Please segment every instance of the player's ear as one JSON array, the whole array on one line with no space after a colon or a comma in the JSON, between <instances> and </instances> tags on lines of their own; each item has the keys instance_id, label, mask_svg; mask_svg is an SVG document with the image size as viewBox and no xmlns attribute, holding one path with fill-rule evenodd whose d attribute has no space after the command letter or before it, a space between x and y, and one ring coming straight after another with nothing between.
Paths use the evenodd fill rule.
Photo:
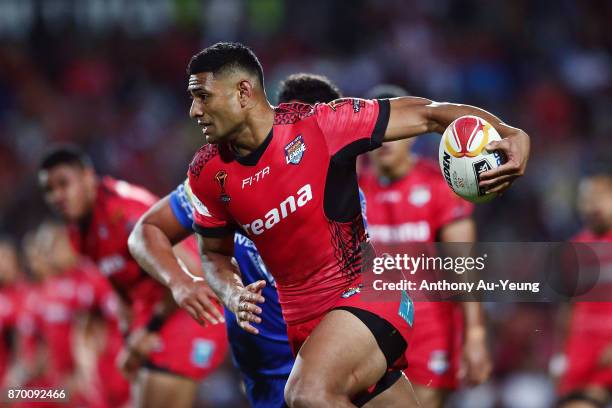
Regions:
<instances>
[{"instance_id":1,"label":"player's ear","mask_svg":"<svg viewBox=\"0 0 612 408\"><path fill-rule=\"evenodd\" d=\"M238 85L239 91L239 101L242 108L246 107L249 102L249 100L253 97L254 91L253 87L251 82L245 79L240 81Z\"/></svg>"},{"instance_id":2,"label":"player's ear","mask_svg":"<svg viewBox=\"0 0 612 408\"><path fill-rule=\"evenodd\" d=\"M83 174L85 178L86 182L89 186L95 186L97 177L96 178L96 173L93 167L89 166L83 168Z\"/></svg>"}]
</instances>

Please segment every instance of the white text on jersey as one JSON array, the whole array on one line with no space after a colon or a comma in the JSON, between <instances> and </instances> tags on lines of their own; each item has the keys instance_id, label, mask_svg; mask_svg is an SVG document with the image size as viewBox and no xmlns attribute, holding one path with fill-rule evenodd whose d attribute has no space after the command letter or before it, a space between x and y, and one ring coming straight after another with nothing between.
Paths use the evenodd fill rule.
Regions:
<instances>
[{"instance_id":1,"label":"white text on jersey","mask_svg":"<svg viewBox=\"0 0 612 408\"><path fill-rule=\"evenodd\" d=\"M421 221L417 222L409 222L397 225L374 225L370 224L368 227L368 232L371 239L376 242L387 243L395 243L427 241L430 237L430 229L429 224L425 221Z\"/></svg>"},{"instance_id":2,"label":"white text on jersey","mask_svg":"<svg viewBox=\"0 0 612 408\"><path fill-rule=\"evenodd\" d=\"M313 198L310 184L306 184L297 191L297 203L295 197L292 195L288 197L280 203L279 208L273 208L265 214L264 219L256 219L249 223L243 225L244 230L249 234L260 235L266 230L270 229L275 225L293 213L297 211L297 209L306 205Z\"/></svg>"},{"instance_id":3,"label":"white text on jersey","mask_svg":"<svg viewBox=\"0 0 612 408\"><path fill-rule=\"evenodd\" d=\"M98 267L104 276L109 276L123 269L126 265L126 261L121 255L117 254L113 254L102 258L98 261Z\"/></svg>"},{"instance_id":4,"label":"white text on jersey","mask_svg":"<svg viewBox=\"0 0 612 408\"><path fill-rule=\"evenodd\" d=\"M255 182L257 182L264 178L265 176L270 174L270 167L268 166L256 173L254 175L247 178L243 179L242 184L242 190L243 188L244 190L245 186L250 186Z\"/></svg>"}]
</instances>

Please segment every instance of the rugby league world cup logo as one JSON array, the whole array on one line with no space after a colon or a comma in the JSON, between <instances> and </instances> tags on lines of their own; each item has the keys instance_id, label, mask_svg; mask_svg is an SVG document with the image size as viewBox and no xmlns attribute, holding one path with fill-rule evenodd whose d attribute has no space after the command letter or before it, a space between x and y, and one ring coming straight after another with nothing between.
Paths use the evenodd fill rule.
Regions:
<instances>
[{"instance_id":1,"label":"rugby league world cup logo","mask_svg":"<svg viewBox=\"0 0 612 408\"><path fill-rule=\"evenodd\" d=\"M225 190L226 182L228 175L226 171L225 170L221 170L216 173L215 177L215 181L216 181L220 188L220 201L225 204L227 204L230 202L231 198L226 192Z\"/></svg>"},{"instance_id":2,"label":"rugby league world cup logo","mask_svg":"<svg viewBox=\"0 0 612 408\"><path fill-rule=\"evenodd\" d=\"M447 134L445 138L445 146L448 152L453 156L457 158L468 157L475 157L481 154L483 149L487 144L489 140L489 130L491 126L476 116L466 116L456 120L453 124L450 134Z\"/></svg>"}]
</instances>

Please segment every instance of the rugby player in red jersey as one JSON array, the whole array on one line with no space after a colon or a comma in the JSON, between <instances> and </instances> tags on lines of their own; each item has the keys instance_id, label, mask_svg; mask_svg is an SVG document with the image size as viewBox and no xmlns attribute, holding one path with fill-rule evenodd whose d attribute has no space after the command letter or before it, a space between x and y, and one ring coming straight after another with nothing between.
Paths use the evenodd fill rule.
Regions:
<instances>
[{"instance_id":1,"label":"rugby player in red jersey","mask_svg":"<svg viewBox=\"0 0 612 408\"><path fill-rule=\"evenodd\" d=\"M586 398L599 401L603 406L611 401L612 385L612 302L576 302L573 306L565 346L566 370L560 379L559 388L560 394L576 393L581 394ZM593 243L612 242L612 169L609 163L595 161L588 175L581 180L578 192L578 209L586 228L571 240L575 242ZM594 246L600 256L602 272L609 271L612 263L612 252L609 247Z\"/></svg>"},{"instance_id":2,"label":"rugby player in red jersey","mask_svg":"<svg viewBox=\"0 0 612 408\"><path fill-rule=\"evenodd\" d=\"M242 283L246 285L264 279L269 283L261 291L266 300L261 316L263 321L257 327L259 333L254 335L241 329L235 316L228 310L224 311L229 343L234 363L241 373L247 398L252 408L284 408L284 389L294 362L294 357L288 341L286 328L274 283L253 243L241 233L235 233L234 258L240 270ZM188 276L180 266L172 249L172 244L193 235L193 196L187 179L179 187L148 210L133 229L128 242L131 253L143 268L158 280L171 289L176 302L196 319L223 319L211 305L207 298L200 295L200 289L202 272L201 268L189 271L192 276ZM306 103L328 102L340 98L340 90L327 78L317 75L301 73L291 75L281 82L278 98L279 103L300 101Z\"/></svg>"},{"instance_id":3,"label":"rugby player in red jersey","mask_svg":"<svg viewBox=\"0 0 612 408\"><path fill-rule=\"evenodd\" d=\"M92 263L78 256L73 249L66 228L60 224L47 222L28 234L24 243L28 263L38 282L32 286L27 297L27 308L30 313L31 324L30 340L39 344L38 359L45 367L42 377L33 381L45 386L65 389L70 397L69 406L111 407L125 405L129 400L129 384L123 377L116 366L107 367L105 358L115 358L119 352L122 340L117 319L118 299ZM83 351L82 340L96 333L95 347Z\"/></svg>"},{"instance_id":4,"label":"rugby player in red jersey","mask_svg":"<svg viewBox=\"0 0 612 408\"><path fill-rule=\"evenodd\" d=\"M17 250L13 242L8 238L0 237L0 280L0 386L5 388L6 384L5 377L12 362L14 356L16 337L17 332L16 327L21 295L20 291L25 287L20 281L21 275L21 270Z\"/></svg>"},{"instance_id":5,"label":"rugby player in red jersey","mask_svg":"<svg viewBox=\"0 0 612 408\"><path fill-rule=\"evenodd\" d=\"M196 154L189 168L189 179L195 198L194 227L200 238L204 270L210 285L226 306L236 314L245 330L257 333L251 323L260 321L263 280L244 287L232 259L234 230L240 229L254 242L276 282L283 314L287 324L289 341L297 357L285 390L286 401L291 407L356 406L371 389L379 394L368 402L369 406L410 406L413 398L409 385L396 370L405 366L403 357L408 343L413 312L409 296L390 302L365 302L360 294L362 245L367 237L362 219L355 168L357 155L379 147L382 142L412 137L427 132L442 132L453 119L468 114L479 115L496 127L504 139L487 147L502 150L508 159L506 164L486 174L482 186L490 191L503 191L524 172L529 150L529 137L522 131L507 125L486 111L471 106L433 102L427 99L407 97L388 100L343 99L325 105L283 104L274 109L269 103L264 90L262 67L251 49L236 43L218 43L197 54L190 60L188 89L193 99L189 115L200 124L207 142Z\"/></svg>"},{"instance_id":6,"label":"rugby player in red jersey","mask_svg":"<svg viewBox=\"0 0 612 408\"><path fill-rule=\"evenodd\" d=\"M108 279L122 300L130 306L129 337L121 360L122 368L133 380L136 386L134 398L137 406L156 407L190 407L193 402L198 382L224 361L227 345L224 325L201 326L184 311L177 308L167 290L142 270L129 254L127 242L130 232L140 217L158 199L144 189L106 176L99 179L89 159L75 147L65 146L50 151L41 162L39 178L47 203L69 222L73 243L79 252L89 257L97 263L99 269Z\"/></svg>"},{"instance_id":7,"label":"rugby player in red jersey","mask_svg":"<svg viewBox=\"0 0 612 408\"><path fill-rule=\"evenodd\" d=\"M476 227L471 217L473 205L454 194L441 176L438 163L410 154L411 139L389 142L369 154L373 166L360 174L359 182L367 201L368 232L373 244L407 244L413 242L473 242L476 237ZM408 367L404 372L412 383L418 400L425 407L442 407L450 391L457 387L460 373L470 384L478 384L486 380L491 371L491 364L486 345L486 333L481 305L475 302L465 302L460 305L449 302L418 302L414 303L416 317L409 349L406 355ZM381 85L370 91L368 96L375 99L407 96L406 90L389 85ZM464 372L459 371L462 356ZM463 320L461 314L461 305L464 310Z\"/></svg>"}]
</instances>

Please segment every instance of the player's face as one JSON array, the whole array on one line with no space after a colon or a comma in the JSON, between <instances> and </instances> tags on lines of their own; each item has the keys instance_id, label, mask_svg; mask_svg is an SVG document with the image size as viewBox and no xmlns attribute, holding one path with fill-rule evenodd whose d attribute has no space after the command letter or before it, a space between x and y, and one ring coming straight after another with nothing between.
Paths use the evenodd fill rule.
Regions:
<instances>
[{"instance_id":1,"label":"player's face","mask_svg":"<svg viewBox=\"0 0 612 408\"><path fill-rule=\"evenodd\" d=\"M379 148L370 153L370 158L372 159L373 163L379 170L383 170L395 167L401 165L401 163L410 157L410 147L412 143L412 140L404 140L406 139L385 143Z\"/></svg>"},{"instance_id":2,"label":"player's face","mask_svg":"<svg viewBox=\"0 0 612 408\"><path fill-rule=\"evenodd\" d=\"M193 74L189 77L188 91L193 99L190 110L190 117L196 120L201 127L207 142L215 144L228 141L241 127L245 126L245 115L240 100L240 91L234 75L226 74L214 76L212 72Z\"/></svg>"},{"instance_id":3,"label":"player's face","mask_svg":"<svg viewBox=\"0 0 612 408\"><path fill-rule=\"evenodd\" d=\"M52 254L52 262L54 267L60 270L63 270L70 267L75 262L76 255L70 241L68 231L63 226L52 226L47 228L49 228L48 235L50 239L46 239L48 247L48 253Z\"/></svg>"},{"instance_id":4,"label":"player's face","mask_svg":"<svg viewBox=\"0 0 612 408\"><path fill-rule=\"evenodd\" d=\"M95 191L95 176L92 169L86 168L84 169L75 165L62 164L54 167L48 170L43 170L39 172L39 181L44 193L44 197L47 204L64 218L69 221L78 221L87 215L91 209L92 197L92 192Z\"/></svg>"},{"instance_id":5,"label":"player's face","mask_svg":"<svg viewBox=\"0 0 612 408\"><path fill-rule=\"evenodd\" d=\"M66 269L73 265L77 256L71 244L67 229L63 225L49 224L42 224L34 235L32 241L32 247L40 253L46 254L45 259L49 267L53 267L57 271L61 271Z\"/></svg>"},{"instance_id":6,"label":"player's face","mask_svg":"<svg viewBox=\"0 0 612 408\"><path fill-rule=\"evenodd\" d=\"M50 266L48 260L44 251L41 247L39 240L33 234L28 236L27 236L24 242L24 252L26 261L31 271L37 279L42 280L49 276L50 272Z\"/></svg>"},{"instance_id":7,"label":"player's face","mask_svg":"<svg viewBox=\"0 0 612 408\"><path fill-rule=\"evenodd\" d=\"M578 202L578 209L586 224L589 229L596 233L604 233L612 229L612 177L602 176L594 176L586 179L582 181L579 187Z\"/></svg>"},{"instance_id":8,"label":"player's face","mask_svg":"<svg viewBox=\"0 0 612 408\"><path fill-rule=\"evenodd\" d=\"M12 245L5 243L0 243L0 259L2 260L0 263L0 282L3 284L8 284L14 281L18 275L19 267L18 259L16 249Z\"/></svg>"}]
</instances>

